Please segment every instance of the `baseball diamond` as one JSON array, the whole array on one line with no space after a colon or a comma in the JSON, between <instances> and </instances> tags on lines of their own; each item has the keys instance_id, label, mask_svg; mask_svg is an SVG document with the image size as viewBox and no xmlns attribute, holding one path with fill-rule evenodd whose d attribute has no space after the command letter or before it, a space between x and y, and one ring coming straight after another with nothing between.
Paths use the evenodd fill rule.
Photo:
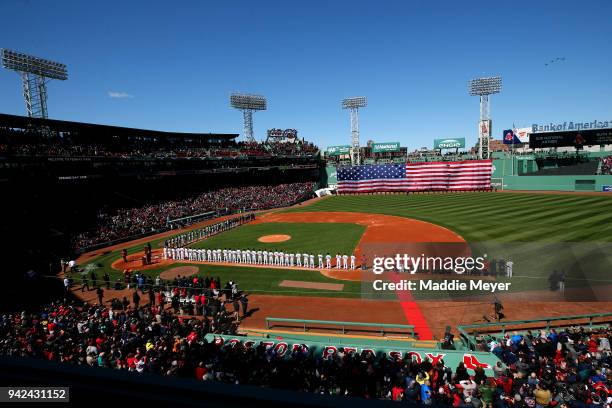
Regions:
<instances>
[{"instance_id":1,"label":"baseball diamond","mask_svg":"<svg viewBox=\"0 0 612 408\"><path fill-rule=\"evenodd\" d=\"M612 131L610 87L612 1L507 3L367 1L290 2L145 2L3 2L0 53L0 166L3 295L0 299L0 402L60 402L60 406L271 407L359 407L396 406L444 408L612 408Z\"/></svg>"}]
</instances>

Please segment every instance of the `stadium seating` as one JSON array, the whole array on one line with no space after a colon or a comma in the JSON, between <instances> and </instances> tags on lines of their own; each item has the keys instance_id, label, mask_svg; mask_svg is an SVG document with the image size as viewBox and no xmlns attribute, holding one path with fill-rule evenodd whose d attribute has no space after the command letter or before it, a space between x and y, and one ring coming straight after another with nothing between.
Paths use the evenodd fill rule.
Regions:
<instances>
[{"instance_id":1,"label":"stadium seating","mask_svg":"<svg viewBox=\"0 0 612 408\"><path fill-rule=\"evenodd\" d=\"M612 375L608 367L612 356L609 339L612 334L610 327L576 327L508 334L500 338L492 337L487 347L504 362L488 368L493 375L487 375L481 365L467 366L462 362L456 367L444 366L444 360L415 360L408 354L394 357L369 351L351 352L341 347L324 357L299 347L283 355L261 342L248 347L238 342L222 344L209 340L208 333L232 333L237 328L231 315L213 315L210 319L182 318L156 305L134 307L116 301L114 310L98 305L78 305L67 302L57 302L32 313L4 314L0 319L0 354L117 370L137 376L147 373L221 383L244 384L322 394L393 400L418 405L444 407L545 407L565 405L569 407L602 407L610 403L609 382Z\"/></svg>"}]
</instances>

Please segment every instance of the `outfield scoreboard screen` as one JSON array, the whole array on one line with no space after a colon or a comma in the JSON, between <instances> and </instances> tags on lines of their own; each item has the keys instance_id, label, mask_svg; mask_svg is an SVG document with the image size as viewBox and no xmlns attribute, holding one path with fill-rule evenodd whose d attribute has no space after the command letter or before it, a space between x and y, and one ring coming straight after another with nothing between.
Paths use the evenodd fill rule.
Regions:
<instances>
[{"instance_id":1,"label":"outfield scoreboard screen","mask_svg":"<svg viewBox=\"0 0 612 408\"><path fill-rule=\"evenodd\" d=\"M542 133L531 133L529 137L529 144L530 148L575 147L578 149L583 146L596 145L605 145L612 144L612 128L607 129L595 129L576 131L544 132Z\"/></svg>"}]
</instances>

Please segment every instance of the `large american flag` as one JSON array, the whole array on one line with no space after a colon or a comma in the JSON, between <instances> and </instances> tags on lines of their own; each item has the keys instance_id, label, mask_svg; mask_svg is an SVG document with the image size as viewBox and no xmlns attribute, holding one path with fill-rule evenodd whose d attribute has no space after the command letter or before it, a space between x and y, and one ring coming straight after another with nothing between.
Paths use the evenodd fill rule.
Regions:
<instances>
[{"instance_id":1,"label":"large american flag","mask_svg":"<svg viewBox=\"0 0 612 408\"><path fill-rule=\"evenodd\" d=\"M492 160L469 160L467 161L445 162L431 162L396 164L386 164L342 167L337 170L338 188L339 193L352 192L381 192L442 190L447 191L485 189L491 187Z\"/></svg>"}]
</instances>

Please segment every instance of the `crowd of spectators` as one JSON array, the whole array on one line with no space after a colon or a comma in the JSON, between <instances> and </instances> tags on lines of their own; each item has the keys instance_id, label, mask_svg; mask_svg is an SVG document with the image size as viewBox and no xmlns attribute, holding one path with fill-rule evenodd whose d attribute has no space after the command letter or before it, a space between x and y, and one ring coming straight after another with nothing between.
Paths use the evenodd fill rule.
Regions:
<instances>
[{"instance_id":1,"label":"crowd of spectators","mask_svg":"<svg viewBox=\"0 0 612 408\"><path fill-rule=\"evenodd\" d=\"M608 156L601 159L601 174L604 175L612 175L612 156Z\"/></svg>"},{"instance_id":2,"label":"crowd of spectators","mask_svg":"<svg viewBox=\"0 0 612 408\"><path fill-rule=\"evenodd\" d=\"M73 240L73 246L77 250L96 245L138 235L161 231L170 228L172 220L214 211L224 214L247 210L261 210L290 205L304 200L312 196L315 184L311 182L302 182L275 185L227 187L211 191L183 199L158 203L135 208L129 208L119 209L113 212L99 212L95 229L77 234Z\"/></svg>"},{"instance_id":3,"label":"crowd of spectators","mask_svg":"<svg viewBox=\"0 0 612 408\"><path fill-rule=\"evenodd\" d=\"M198 141L186 140L182 141L178 140L163 143L150 141L144 138L131 138L126 140L116 141L109 135L107 142L92 142L80 136L74 137L69 133L46 133L39 129L23 130L0 128L0 155L8 156L49 157L105 157L147 159L190 158L223 158L293 156L315 156L319 149L313 144L297 138L290 143L245 142L226 141L219 145L203 145Z\"/></svg>"},{"instance_id":4,"label":"crowd of spectators","mask_svg":"<svg viewBox=\"0 0 612 408\"><path fill-rule=\"evenodd\" d=\"M485 343L504 363L499 362L488 376L480 366L469 372L462 362L456 367L445 366L444 361L416 361L407 354L402 357L391 357L385 354L347 352L342 348L324 358L320 351L309 351L304 348L293 349L285 355L276 354L275 349L260 343L248 348L239 343L220 345L205 338L207 334L215 331L208 318L182 318L155 305L134 307L117 304L114 309L98 305L75 305L60 301L47 307L38 313L4 314L0 319L0 354L35 358L139 373L153 373L170 376L309 392L403 401L425 406L517 408L521 407L609 407L612 400L609 389L612 373L609 368L611 357L609 339L612 333L609 328L588 330L576 329L512 335Z\"/></svg>"}]
</instances>

